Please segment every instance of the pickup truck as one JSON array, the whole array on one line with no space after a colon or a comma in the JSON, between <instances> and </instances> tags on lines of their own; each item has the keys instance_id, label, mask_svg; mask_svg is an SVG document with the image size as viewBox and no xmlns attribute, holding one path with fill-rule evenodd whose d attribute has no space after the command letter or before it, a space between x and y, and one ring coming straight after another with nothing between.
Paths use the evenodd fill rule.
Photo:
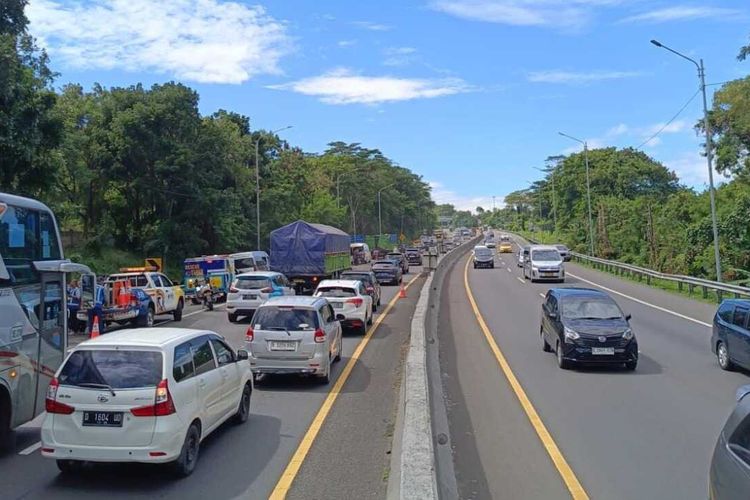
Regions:
<instances>
[{"instance_id":1,"label":"pickup truck","mask_svg":"<svg viewBox=\"0 0 750 500\"><path fill-rule=\"evenodd\" d=\"M175 321L181 321L185 302L184 290L179 286L174 285L168 277L161 273L133 268L125 268L120 273L109 275L104 284L106 305L114 306L114 309L122 308L125 303L119 296L125 294L135 292L136 296L143 297L137 290L142 291L150 300L150 305L153 316L171 314ZM121 321L125 319L113 316L111 321ZM106 321L110 321L106 315L102 318Z\"/></svg>"}]
</instances>

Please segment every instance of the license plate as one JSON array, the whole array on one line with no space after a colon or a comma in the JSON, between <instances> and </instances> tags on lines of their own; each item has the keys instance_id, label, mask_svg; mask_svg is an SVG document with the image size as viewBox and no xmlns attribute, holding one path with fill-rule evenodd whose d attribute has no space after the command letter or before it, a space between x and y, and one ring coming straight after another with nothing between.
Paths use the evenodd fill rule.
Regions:
<instances>
[{"instance_id":1,"label":"license plate","mask_svg":"<svg viewBox=\"0 0 750 500\"><path fill-rule=\"evenodd\" d=\"M615 353L614 347L593 347L592 350L592 354L595 355L614 355Z\"/></svg>"},{"instance_id":2,"label":"license plate","mask_svg":"<svg viewBox=\"0 0 750 500\"><path fill-rule=\"evenodd\" d=\"M122 427L123 417L123 412L110 412L88 411L83 411L83 419L82 426L89 426L112 427Z\"/></svg>"},{"instance_id":3,"label":"license plate","mask_svg":"<svg viewBox=\"0 0 750 500\"><path fill-rule=\"evenodd\" d=\"M269 349L272 351L296 351L296 342L290 341L269 341Z\"/></svg>"},{"instance_id":4,"label":"license plate","mask_svg":"<svg viewBox=\"0 0 750 500\"><path fill-rule=\"evenodd\" d=\"M338 302L334 302L330 305L332 305L334 309L342 309L344 305L343 303Z\"/></svg>"},{"instance_id":5,"label":"license plate","mask_svg":"<svg viewBox=\"0 0 750 500\"><path fill-rule=\"evenodd\" d=\"M246 294L248 295L243 295L242 298L244 300L253 300L257 298L257 295L253 294Z\"/></svg>"}]
</instances>

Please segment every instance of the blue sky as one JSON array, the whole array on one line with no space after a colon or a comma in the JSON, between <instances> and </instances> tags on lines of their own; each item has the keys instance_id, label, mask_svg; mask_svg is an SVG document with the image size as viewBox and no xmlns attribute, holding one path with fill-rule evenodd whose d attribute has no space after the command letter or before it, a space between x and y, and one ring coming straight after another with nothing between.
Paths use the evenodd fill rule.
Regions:
<instances>
[{"instance_id":1,"label":"blue sky","mask_svg":"<svg viewBox=\"0 0 750 500\"><path fill-rule=\"evenodd\" d=\"M750 62L736 62L737 49L750 40L750 4L745 0L683 1L619 0L479 0L345 1L299 0L279 1L169 0L31 0L27 10L32 32L50 52L53 67L62 74L56 83L79 82L88 88L96 81L108 87L179 80L200 91L202 112L208 114L222 107L250 116L253 127L273 129L294 125L281 136L308 151L322 151L328 142L340 140L376 148L433 184L433 198L465 209L486 206L541 176L533 167L543 167L546 156L576 151L580 146L556 134L559 130L589 141L590 146L638 146L665 125L699 88L693 65L648 43L652 37L692 57L705 59L708 83L733 79L750 74ZM708 175L692 125L702 114L699 94L658 136L641 148L676 172L685 184L702 189Z\"/></svg>"}]
</instances>

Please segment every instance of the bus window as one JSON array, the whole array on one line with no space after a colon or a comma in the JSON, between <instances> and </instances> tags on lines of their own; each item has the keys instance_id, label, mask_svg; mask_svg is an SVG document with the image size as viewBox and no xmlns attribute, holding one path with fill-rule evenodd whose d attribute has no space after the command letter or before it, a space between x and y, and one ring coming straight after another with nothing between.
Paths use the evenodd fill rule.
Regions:
<instances>
[{"instance_id":1,"label":"bus window","mask_svg":"<svg viewBox=\"0 0 750 500\"><path fill-rule=\"evenodd\" d=\"M40 260L59 260L62 258L60 250L60 245L58 241L56 229L53 217L49 213L41 212L40 215L40 235L41 251Z\"/></svg>"},{"instance_id":2,"label":"bus window","mask_svg":"<svg viewBox=\"0 0 750 500\"><path fill-rule=\"evenodd\" d=\"M6 206L4 211L0 216L0 252L12 284L22 284L38 282L39 278L32 264L36 260L42 260L42 254L38 239L39 219L39 212L32 210L18 207Z\"/></svg>"}]
</instances>

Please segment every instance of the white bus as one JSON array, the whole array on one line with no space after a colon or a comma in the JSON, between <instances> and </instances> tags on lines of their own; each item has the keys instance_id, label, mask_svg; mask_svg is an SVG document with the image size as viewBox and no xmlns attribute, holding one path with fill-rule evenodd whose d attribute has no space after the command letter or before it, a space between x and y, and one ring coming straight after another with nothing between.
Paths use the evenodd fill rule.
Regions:
<instances>
[{"instance_id":1,"label":"white bus","mask_svg":"<svg viewBox=\"0 0 750 500\"><path fill-rule=\"evenodd\" d=\"M0 447L10 444L13 429L31 420L43 411L47 386L63 359L67 349L67 273L73 273L93 276L88 268L65 260L54 215L48 207L37 201L0 192ZM93 297L93 290L82 291ZM95 279L86 279L91 284Z\"/></svg>"}]
</instances>

